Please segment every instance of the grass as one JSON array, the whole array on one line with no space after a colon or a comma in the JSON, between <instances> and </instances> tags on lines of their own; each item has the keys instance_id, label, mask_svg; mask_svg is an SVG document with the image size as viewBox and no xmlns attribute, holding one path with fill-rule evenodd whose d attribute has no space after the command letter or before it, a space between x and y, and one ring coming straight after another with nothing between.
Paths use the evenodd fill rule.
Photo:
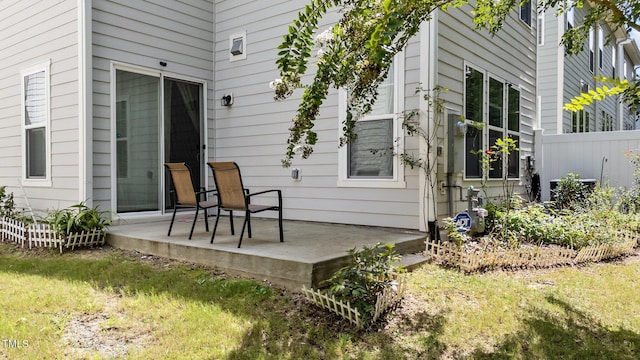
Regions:
<instances>
[{"instance_id":1,"label":"grass","mask_svg":"<svg viewBox=\"0 0 640 360\"><path fill-rule=\"evenodd\" d=\"M499 271L470 275L428 264L408 275L409 289L401 307L393 311L385 322L368 331L356 332L349 325L305 302L300 295L263 283L229 276L217 270L113 249L85 250L60 254L54 251L23 251L10 244L0 244L0 358L21 359L66 358L98 359L118 357L132 359L162 358L171 359L379 359L434 358L511 359L584 358L637 359L640 355L640 254L618 261L585 266L508 272Z\"/></svg>"}]
</instances>

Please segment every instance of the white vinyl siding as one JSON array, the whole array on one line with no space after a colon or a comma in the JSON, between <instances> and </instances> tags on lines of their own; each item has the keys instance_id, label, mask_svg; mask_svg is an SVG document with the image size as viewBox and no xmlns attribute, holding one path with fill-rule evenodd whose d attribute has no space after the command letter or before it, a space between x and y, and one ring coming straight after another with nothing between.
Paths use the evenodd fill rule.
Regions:
<instances>
[{"instance_id":1,"label":"white vinyl siding","mask_svg":"<svg viewBox=\"0 0 640 360\"><path fill-rule=\"evenodd\" d=\"M226 0L216 2L216 31L215 58L216 99L220 99L225 93L234 93L234 104L228 108L216 105L215 124L215 159L221 161L234 160L240 165L246 186L256 191L271 188L280 188L283 192L285 218L292 219L410 228L419 228L418 189L418 171L406 169L405 175L398 178L407 185L399 188L342 187L338 185L340 174L338 141L341 130L338 91L332 89L322 107L314 128L318 135L318 141L311 156L304 160L296 155L291 166L300 170L301 180L296 182L290 178L291 170L281 166L292 120L302 93L297 92L288 100L276 102L268 83L279 77L275 62L278 53L277 46L281 44L291 22L308 2L303 0L285 1ZM418 70L422 65L419 56L419 44L413 39L405 51L404 65L406 82L402 91L412 95L419 86ZM246 31L246 60L229 62L229 35ZM320 24L319 33L329 28L339 15L333 11ZM399 99L403 107L418 108L417 95ZM418 139L409 139L405 145L410 151L417 151ZM312 62L309 67L312 73L315 66ZM305 77L307 83L311 78Z\"/></svg>"},{"instance_id":2,"label":"white vinyl siding","mask_svg":"<svg viewBox=\"0 0 640 360\"><path fill-rule=\"evenodd\" d=\"M112 162L113 157L112 151L126 151L125 138L115 139L116 133L112 126L117 110L117 102L123 99L112 99L112 64L128 66L132 69L181 78L202 80L206 82L204 100L209 139L203 139L209 154L213 154L213 106L219 106L219 100L213 99L213 50L214 26L213 1L205 0L161 0L144 2L120 0L93 0L92 22L93 52L93 88L94 94L93 117L93 192L94 202L104 209L112 209L112 186L114 179L126 172L124 164L118 170ZM165 170L159 167L149 175L156 179L163 176Z\"/></svg>"},{"instance_id":3,"label":"white vinyl siding","mask_svg":"<svg viewBox=\"0 0 640 360\"><path fill-rule=\"evenodd\" d=\"M2 0L0 7L0 23L3 29L0 56L0 152L0 185L9 186L9 190L19 194L23 191L17 188L20 179L32 208L39 213L48 209L65 207L83 200L79 187L80 180L78 160L79 143L78 82L79 73L78 64L78 0L47 1L43 0ZM48 68L45 78L49 83L46 87L48 104L47 113L48 119L45 135L47 140L46 173L44 178L26 178L26 159L23 145L24 137L24 103L23 75L38 72ZM17 206L26 206L25 202Z\"/></svg>"},{"instance_id":4,"label":"white vinyl siding","mask_svg":"<svg viewBox=\"0 0 640 360\"><path fill-rule=\"evenodd\" d=\"M492 37L485 31L475 31L467 25L472 23L471 6L465 5L458 9L451 9L446 12L438 12L438 78L436 83L446 88L441 97L450 113L465 115L465 64L469 64L486 74L481 81L487 86L489 76L509 84L520 91L520 115L519 148L518 171L514 169L509 172L523 174L521 159L529 155L533 155L533 131L536 107L536 63L537 23L532 23L531 27L523 27L517 11L508 17L502 30ZM469 186L481 188L481 178L479 173L466 179L464 173L460 174L452 173L452 185L458 185L465 189ZM491 198L498 195L503 191L499 181L488 181L486 195ZM457 193L453 193L453 213L466 209L466 202L459 201ZM439 196L439 214L447 214L447 197L446 193ZM480 112L475 116L481 120L488 116L488 109L482 106ZM440 173L438 181L447 183L445 163ZM478 144L479 148L489 141L488 137ZM523 183L515 181L517 191L525 191L518 186ZM445 147L448 141L446 137L442 143ZM446 150L443 159L449 156Z\"/></svg>"}]
</instances>

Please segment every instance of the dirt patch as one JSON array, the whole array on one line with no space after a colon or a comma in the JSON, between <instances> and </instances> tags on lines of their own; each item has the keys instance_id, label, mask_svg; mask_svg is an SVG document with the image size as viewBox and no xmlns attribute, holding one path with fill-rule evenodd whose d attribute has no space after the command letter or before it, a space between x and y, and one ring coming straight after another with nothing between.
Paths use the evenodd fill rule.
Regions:
<instances>
[{"instance_id":1,"label":"dirt patch","mask_svg":"<svg viewBox=\"0 0 640 360\"><path fill-rule=\"evenodd\" d=\"M126 356L132 348L137 348L141 347L150 340L150 335L122 324L131 323L131 321L123 318L117 311L119 296L115 295L106 297L96 292L95 297L104 297L104 306L100 312L79 315L68 319L64 325L64 330L61 340L66 350L65 357L74 358L92 358L97 355L101 358L121 358Z\"/></svg>"}]
</instances>

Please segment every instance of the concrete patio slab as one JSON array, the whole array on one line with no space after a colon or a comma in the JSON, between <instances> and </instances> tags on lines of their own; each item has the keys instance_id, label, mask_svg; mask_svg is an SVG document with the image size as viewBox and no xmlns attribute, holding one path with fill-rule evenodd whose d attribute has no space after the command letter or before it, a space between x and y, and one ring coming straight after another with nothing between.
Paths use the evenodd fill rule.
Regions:
<instances>
[{"instance_id":1,"label":"concrete patio slab","mask_svg":"<svg viewBox=\"0 0 640 360\"><path fill-rule=\"evenodd\" d=\"M243 218L234 218L236 230L235 235L231 235L228 217L221 217L213 245L210 241L211 232L206 232L202 217L197 223L192 239L187 240L193 215L179 214L174 225L171 236L166 236L171 218L163 217L122 221L109 228L106 241L114 247L217 267L226 271L261 280L266 280L298 291L303 285L317 287L339 268L348 264L351 259L347 252L350 249L373 245L379 242L395 244L396 253L403 254L419 253L425 249L426 233L412 230L299 221L284 221L284 243L279 243L277 219L252 218L252 238L244 237L241 248L237 248ZM211 231L216 218L212 216L209 220Z\"/></svg>"}]
</instances>

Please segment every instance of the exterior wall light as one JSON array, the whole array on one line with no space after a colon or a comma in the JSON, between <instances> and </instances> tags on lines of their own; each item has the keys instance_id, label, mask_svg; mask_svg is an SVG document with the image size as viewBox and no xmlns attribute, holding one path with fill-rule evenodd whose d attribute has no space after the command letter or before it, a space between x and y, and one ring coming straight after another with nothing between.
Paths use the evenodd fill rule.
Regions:
<instances>
[{"instance_id":1,"label":"exterior wall light","mask_svg":"<svg viewBox=\"0 0 640 360\"><path fill-rule=\"evenodd\" d=\"M229 93L230 94L225 94L221 99L221 105L224 106L228 107L232 105L233 103L233 94Z\"/></svg>"}]
</instances>

